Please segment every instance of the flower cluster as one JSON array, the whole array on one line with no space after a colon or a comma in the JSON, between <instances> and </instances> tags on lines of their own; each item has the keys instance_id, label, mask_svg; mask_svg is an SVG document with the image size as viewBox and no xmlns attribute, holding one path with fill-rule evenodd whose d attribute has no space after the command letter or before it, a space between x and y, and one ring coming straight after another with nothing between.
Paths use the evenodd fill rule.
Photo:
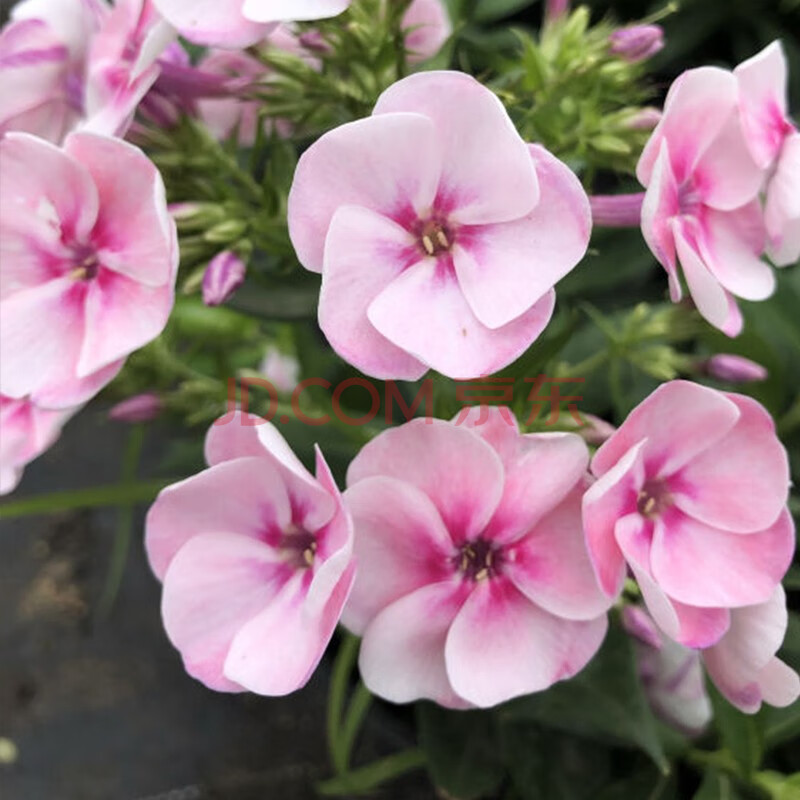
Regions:
<instances>
[{"instance_id":1,"label":"flower cluster","mask_svg":"<svg viewBox=\"0 0 800 800\"><path fill-rule=\"evenodd\" d=\"M712 324L732 337L741 331L743 322L735 297L762 301L775 291L775 276L761 257L766 253L776 266L785 266L800 259L800 134L788 118L786 61L778 41L731 72L712 66L686 71L672 86L666 100L663 115L643 153L637 169L638 180L647 188L641 215L642 233L655 256L668 272L671 298L677 302L683 295L678 270L679 264L691 295L701 314Z\"/></svg>"},{"instance_id":2,"label":"flower cluster","mask_svg":"<svg viewBox=\"0 0 800 800\"><path fill-rule=\"evenodd\" d=\"M206 444L210 470L162 492L148 518L147 547L155 573L164 581L163 609L166 628L192 674L213 688L247 688L271 695L302 685L314 669L338 619L362 638L360 670L370 691L396 703L428 698L451 708L487 707L546 688L579 672L599 649L607 630L607 611L618 598L630 567L658 629L650 621L651 673L686 652L696 674L701 658L713 680L733 704L752 713L764 701L786 706L800 695L799 676L774 656L786 630L786 608L780 583L794 551L794 527L786 506L788 479L786 456L762 407L750 399L678 381L665 384L636 409L591 460L584 439L572 433L521 434L508 408L476 408L452 421L418 419L381 433L361 450L348 469L346 493L333 524L330 500L292 496L292 486L273 478L276 460L287 474L312 482L270 423L239 414L212 427ZM308 608L325 565L331 573L313 609L324 616L325 625ZM339 497L318 451L318 479L334 499ZM258 664L263 683L236 664ZM272 686L278 668L287 682ZM697 700L696 675L688 698Z\"/></svg>"}]
</instances>

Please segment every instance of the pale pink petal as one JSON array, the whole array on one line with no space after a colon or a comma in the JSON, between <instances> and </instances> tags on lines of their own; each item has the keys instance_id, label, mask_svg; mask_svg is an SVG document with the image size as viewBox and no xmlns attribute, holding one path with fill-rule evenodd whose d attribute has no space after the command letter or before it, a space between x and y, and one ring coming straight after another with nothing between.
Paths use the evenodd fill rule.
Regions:
<instances>
[{"instance_id":1,"label":"pale pink petal","mask_svg":"<svg viewBox=\"0 0 800 800\"><path fill-rule=\"evenodd\" d=\"M781 42L774 41L760 52L736 67L734 73L738 81L740 90L740 107L742 124L752 156L762 169L767 169L772 165L780 150L785 128L787 79L787 65Z\"/></svg>"},{"instance_id":2,"label":"pale pink petal","mask_svg":"<svg viewBox=\"0 0 800 800\"><path fill-rule=\"evenodd\" d=\"M43 386L32 393L31 399L43 407L54 409L67 409L86 402L90 399L115 378L122 368L126 360L120 359L82 378L72 377Z\"/></svg>"},{"instance_id":3,"label":"pale pink petal","mask_svg":"<svg viewBox=\"0 0 800 800\"><path fill-rule=\"evenodd\" d=\"M268 424L266 420L256 415L244 412L238 409L233 409L214 422L206 435L204 452L207 463L212 467L221 462L246 457L263 457L265 453L264 447L259 439L256 431L257 427Z\"/></svg>"},{"instance_id":4,"label":"pale pink petal","mask_svg":"<svg viewBox=\"0 0 800 800\"><path fill-rule=\"evenodd\" d=\"M305 685L322 657L337 625L340 614L354 577L354 565L344 573L325 606L311 614L304 601L306 593L305 576L301 573L296 574L269 603L263 611L244 625L235 636L224 665L225 676L250 690L261 695L281 696L291 693Z\"/></svg>"},{"instance_id":5,"label":"pale pink petal","mask_svg":"<svg viewBox=\"0 0 800 800\"><path fill-rule=\"evenodd\" d=\"M312 20L337 16L349 6L351 0L244 0L242 7L244 16L248 19L260 22L280 22Z\"/></svg>"},{"instance_id":6,"label":"pale pink petal","mask_svg":"<svg viewBox=\"0 0 800 800\"><path fill-rule=\"evenodd\" d=\"M475 538L483 531L497 507L502 494L504 473L501 461L491 446L470 431L437 419L415 419L399 427L386 430L362 448L348 469L347 482L349 488L365 478L382 475L396 478L417 487L433 501L451 538L457 543Z\"/></svg>"},{"instance_id":7,"label":"pale pink petal","mask_svg":"<svg viewBox=\"0 0 800 800\"><path fill-rule=\"evenodd\" d=\"M100 269L96 277L87 282L85 301L85 336L76 370L77 377L85 377L128 355L154 339L162 332L166 324L174 302L173 287L171 283L158 287L144 285L122 274Z\"/></svg>"},{"instance_id":8,"label":"pale pink petal","mask_svg":"<svg viewBox=\"0 0 800 800\"><path fill-rule=\"evenodd\" d=\"M715 646L703 652L704 662L712 680L729 701L746 712L753 713L761 706L762 694L759 683L762 672L767 668L781 644L786 633L788 618L784 588L778 586L770 598L764 603L734 610L731 616L731 625L728 634ZM768 667L766 678L777 678L773 686L775 695L781 695L780 686L786 676L780 668Z\"/></svg>"},{"instance_id":9,"label":"pale pink petal","mask_svg":"<svg viewBox=\"0 0 800 800\"><path fill-rule=\"evenodd\" d=\"M670 597L683 603L703 607L735 607L755 604L767 600L788 569L794 550L794 526L790 514L786 510L770 528L762 532L740 535L716 529L683 514L676 509L669 509L656 520L651 552L651 571L660 586Z\"/></svg>"},{"instance_id":10,"label":"pale pink petal","mask_svg":"<svg viewBox=\"0 0 800 800\"><path fill-rule=\"evenodd\" d=\"M0 195L3 224L13 224L18 216L33 215L42 217L59 231L65 240L84 240L97 220L99 204L98 192L87 169L56 147L36 137L21 133L9 133L0 141L0 171L3 189Z\"/></svg>"},{"instance_id":11,"label":"pale pink petal","mask_svg":"<svg viewBox=\"0 0 800 800\"><path fill-rule=\"evenodd\" d=\"M167 212L164 186L156 167L139 149L122 141L85 133L75 133L65 141L65 151L78 160L90 173L99 193L100 207L91 239L102 265L148 286L161 286L174 281L178 260L175 224Z\"/></svg>"},{"instance_id":12,"label":"pale pink petal","mask_svg":"<svg viewBox=\"0 0 800 800\"><path fill-rule=\"evenodd\" d=\"M712 274L726 290L739 297L752 301L764 300L773 294L776 284L774 273L760 257L766 246L766 233L759 201L755 201L731 212L725 212L708 209L704 217L705 236L700 238L698 242L705 263Z\"/></svg>"},{"instance_id":13,"label":"pale pink petal","mask_svg":"<svg viewBox=\"0 0 800 800\"><path fill-rule=\"evenodd\" d=\"M413 64L433 56L437 53L452 33L452 26L449 19L444 0L413 0L404 15L402 23L406 33L405 42L408 53L408 61Z\"/></svg>"},{"instance_id":14,"label":"pale pink petal","mask_svg":"<svg viewBox=\"0 0 800 800\"><path fill-rule=\"evenodd\" d=\"M540 188L540 199L533 211L521 219L505 223L461 228L456 235L453 258L458 281L470 307L480 322L494 330L517 318L541 298L580 261L587 249L591 227L591 214L586 194L574 173L541 146L531 144L530 152L536 167Z\"/></svg>"},{"instance_id":15,"label":"pale pink petal","mask_svg":"<svg viewBox=\"0 0 800 800\"><path fill-rule=\"evenodd\" d=\"M725 608L701 608L680 603L667 595L652 575L650 558L653 523L637 514L632 514L618 521L615 530L616 539L635 576L648 610L659 627L671 638L687 647L695 648L708 647L718 642L730 626L731 612Z\"/></svg>"},{"instance_id":16,"label":"pale pink petal","mask_svg":"<svg viewBox=\"0 0 800 800\"><path fill-rule=\"evenodd\" d=\"M704 262L697 248L688 237L687 222L680 220L673 220L673 229L678 257L692 298L702 316L711 324L720 329L725 328L730 316L729 295L710 271Z\"/></svg>"},{"instance_id":17,"label":"pale pink petal","mask_svg":"<svg viewBox=\"0 0 800 800\"><path fill-rule=\"evenodd\" d=\"M154 7L188 39L199 44L216 45L232 48L245 47L256 44L266 36L273 26L246 19L242 12L242 0L167 0L153 0Z\"/></svg>"},{"instance_id":18,"label":"pale pink petal","mask_svg":"<svg viewBox=\"0 0 800 800\"><path fill-rule=\"evenodd\" d=\"M581 517L582 484L578 484L575 490L550 513L538 522L530 533L510 548L502 566L503 574L525 595L538 606L551 613L569 620L591 620L606 612L614 601L600 589L587 549Z\"/></svg>"},{"instance_id":19,"label":"pale pink petal","mask_svg":"<svg viewBox=\"0 0 800 800\"><path fill-rule=\"evenodd\" d=\"M181 652L187 672L210 688L220 691L242 691L243 687L225 676L223 669L231 644L240 628L271 602L291 573L284 564L276 562L270 548L253 539L233 533L213 532L201 534L185 544L173 559L165 576L162 600L162 614L166 632L174 646Z\"/></svg>"},{"instance_id":20,"label":"pale pink petal","mask_svg":"<svg viewBox=\"0 0 800 800\"><path fill-rule=\"evenodd\" d=\"M527 146L520 137L501 102L495 95L470 75L454 71L419 72L394 84L381 95L374 109L374 115L385 115L395 112L413 112L423 114L434 123L436 140L441 148L443 163L437 203L445 208L453 221L466 225L505 222L520 218L531 211L539 200L538 180Z\"/></svg>"},{"instance_id":21,"label":"pale pink petal","mask_svg":"<svg viewBox=\"0 0 800 800\"><path fill-rule=\"evenodd\" d=\"M457 379L468 379L496 372L513 361L531 345L544 329L552 316L556 295L552 290L521 316L499 329L492 330L481 324L468 305L447 258L426 260L406 270L374 299L368 310L369 319L377 330L396 345L444 375Z\"/></svg>"},{"instance_id":22,"label":"pale pink petal","mask_svg":"<svg viewBox=\"0 0 800 800\"><path fill-rule=\"evenodd\" d=\"M794 132L785 139L776 169L768 185L765 212L765 219L770 239L770 255L777 266L785 266L793 264L800 260L800 133Z\"/></svg>"},{"instance_id":23,"label":"pale pink petal","mask_svg":"<svg viewBox=\"0 0 800 800\"><path fill-rule=\"evenodd\" d=\"M364 479L349 488L344 495L346 505L352 515L355 531L354 552L359 568L354 587L343 616L343 624L360 636L374 617L387 606L419 588L445 580L454 571L453 560L457 558L457 552L436 508L428 497L416 487L394 478L378 476Z\"/></svg>"},{"instance_id":24,"label":"pale pink petal","mask_svg":"<svg viewBox=\"0 0 800 800\"><path fill-rule=\"evenodd\" d=\"M319 324L334 349L345 360L367 374L382 379L419 380L427 370L427 366L395 345L378 332L368 319L367 311L372 301L404 269L420 260L419 248L410 233L391 220L367 209L353 206L343 206L336 211L331 222L325 246L324 271L319 303Z\"/></svg>"},{"instance_id":25,"label":"pale pink petal","mask_svg":"<svg viewBox=\"0 0 800 800\"><path fill-rule=\"evenodd\" d=\"M487 708L521 695L544 690L557 681L573 676L583 668L599 649L607 629L606 616L587 622L566 621L540 609L505 580L485 580L478 582L455 618L447 636L445 655L448 676L456 693L475 706Z\"/></svg>"},{"instance_id":26,"label":"pale pink petal","mask_svg":"<svg viewBox=\"0 0 800 800\"><path fill-rule=\"evenodd\" d=\"M671 475L700 453L708 449L733 429L740 416L736 403L725 394L689 381L676 380L661 385L631 412L624 423L597 452L592 461L592 470L595 475L602 475L614 466L632 446L646 438L647 444L644 453L649 477L655 472L661 475Z\"/></svg>"},{"instance_id":27,"label":"pale pink petal","mask_svg":"<svg viewBox=\"0 0 800 800\"><path fill-rule=\"evenodd\" d=\"M280 475L267 459L242 458L235 461L224 462L163 490L147 514L145 541L150 565L157 577L162 578L175 554L193 537L206 533L233 533L276 545L291 520L291 511L287 492Z\"/></svg>"},{"instance_id":28,"label":"pale pink petal","mask_svg":"<svg viewBox=\"0 0 800 800\"><path fill-rule=\"evenodd\" d=\"M678 183L682 183L690 174L702 155L712 143L735 111L738 97L737 81L730 72L716 67L702 67L684 72L672 85L665 103L663 116L647 144L637 167L637 176L641 184L648 187L663 140L669 143L672 168Z\"/></svg>"},{"instance_id":29,"label":"pale pink petal","mask_svg":"<svg viewBox=\"0 0 800 800\"><path fill-rule=\"evenodd\" d=\"M521 437L517 420L509 408L504 406L477 405L466 407L456 414L451 423L471 430L490 444L500 457L505 468L517 457L525 440Z\"/></svg>"},{"instance_id":30,"label":"pale pink petal","mask_svg":"<svg viewBox=\"0 0 800 800\"><path fill-rule=\"evenodd\" d=\"M735 426L723 437L684 466L674 484L674 502L685 513L715 527L734 532L746 532L763 530L774 522L787 502L790 479L788 457L785 449L775 434L774 422L766 410L756 401L743 395L725 394L726 398L736 406L740 415Z\"/></svg>"},{"instance_id":31,"label":"pale pink petal","mask_svg":"<svg viewBox=\"0 0 800 800\"><path fill-rule=\"evenodd\" d=\"M670 295L673 302L678 302L682 296L682 289L677 270L675 241L671 221L680 211L678 187L670 165L667 141L663 141L660 152L653 168L651 180L646 193L642 207L641 226L644 239L655 256L668 273Z\"/></svg>"},{"instance_id":32,"label":"pale pink petal","mask_svg":"<svg viewBox=\"0 0 800 800\"><path fill-rule=\"evenodd\" d=\"M647 440L642 440L625 453L616 464L612 464L584 494L583 502L583 522L589 554L600 585L607 596L614 597L621 592L626 573L625 560L616 540L615 531L618 521L628 516L640 518L636 510L638 493L644 480L644 464L642 454ZM593 472L598 472L597 461L602 451L602 447L592 463Z\"/></svg>"},{"instance_id":33,"label":"pale pink petal","mask_svg":"<svg viewBox=\"0 0 800 800\"><path fill-rule=\"evenodd\" d=\"M458 579L424 587L400 599L379 613L367 628L362 641L359 663L362 678L369 691L393 703L406 703L422 699L429 699L448 707L463 708L470 705L455 693L448 678L445 662L445 644L451 624L469 593L468 582Z\"/></svg>"},{"instance_id":34,"label":"pale pink petal","mask_svg":"<svg viewBox=\"0 0 800 800\"><path fill-rule=\"evenodd\" d=\"M320 272L323 266L325 243L333 215L342 205L355 205L372 210L400 222L415 221L421 212L428 210L434 199L441 172L441 147L436 141L432 122L417 112L372 117L343 125L325 134L303 153L296 170L288 202L289 232L300 262L309 270Z\"/></svg>"},{"instance_id":35,"label":"pale pink petal","mask_svg":"<svg viewBox=\"0 0 800 800\"><path fill-rule=\"evenodd\" d=\"M17 293L3 300L0 312L0 393L13 397L21 397L74 379L84 331L83 310L85 287L68 276Z\"/></svg>"},{"instance_id":36,"label":"pale pink petal","mask_svg":"<svg viewBox=\"0 0 800 800\"><path fill-rule=\"evenodd\" d=\"M509 542L531 533L537 523L565 499L582 480L587 471L589 460L588 448L581 437L570 433L545 433L519 436L516 455L504 461L506 476L502 499L484 535L496 542Z\"/></svg>"},{"instance_id":37,"label":"pale pink petal","mask_svg":"<svg viewBox=\"0 0 800 800\"><path fill-rule=\"evenodd\" d=\"M778 658L772 658L760 672L758 680L764 702L776 707L787 707L793 704L800 696L800 677L797 672Z\"/></svg>"},{"instance_id":38,"label":"pale pink petal","mask_svg":"<svg viewBox=\"0 0 800 800\"><path fill-rule=\"evenodd\" d=\"M734 113L728 117L727 122L713 142L702 155L694 167L692 180L706 205L721 210L732 210L756 198L764 180L764 173L753 160L742 132L739 115Z\"/></svg>"}]
</instances>

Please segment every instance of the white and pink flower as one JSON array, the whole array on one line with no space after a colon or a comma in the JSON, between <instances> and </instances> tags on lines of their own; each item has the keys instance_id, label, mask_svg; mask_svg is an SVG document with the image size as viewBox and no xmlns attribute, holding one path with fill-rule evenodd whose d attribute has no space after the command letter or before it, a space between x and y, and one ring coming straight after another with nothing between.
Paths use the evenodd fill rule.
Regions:
<instances>
[{"instance_id":1,"label":"white and pink flower","mask_svg":"<svg viewBox=\"0 0 800 800\"><path fill-rule=\"evenodd\" d=\"M245 47L258 43L280 22L303 21L337 16L349 6L351 0L203 0L153 0L157 9L184 37L196 43L229 48Z\"/></svg>"},{"instance_id":2,"label":"white and pink flower","mask_svg":"<svg viewBox=\"0 0 800 800\"><path fill-rule=\"evenodd\" d=\"M598 479L585 494L583 508L588 547L601 585L610 598L620 593L628 566L636 577L651 616L669 637L691 648L706 648L715 644L728 632L735 609L768 601L791 563L795 543L794 524L786 506L790 479L787 454L776 435L773 421L762 406L750 397L722 392L684 381L673 381L658 388L633 411L614 435L597 451L590 468Z\"/></svg>"},{"instance_id":3,"label":"white and pink flower","mask_svg":"<svg viewBox=\"0 0 800 800\"><path fill-rule=\"evenodd\" d=\"M580 498L585 487L588 450L581 438L573 434L520 434L507 409L491 408L487 422L478 425L480 410L475 407L461 424L422 418L383 432L362 449L349 468L345 502L353 516L358 574L343 616L344 624L363 638L359 664L363 679L373 693L398 703L427 698L449 707L489 707L519 695L540 691L579 672L597 651L605 635L610 600L599 590L586 549L580 515Z\"/></svg>"},{"instance_id":4,"label":"white and pink flower","mask_svg":"<svg viewBox=\"0 0 800 800\"><path fill-rule=\"evenodd\" d=\"M246 690L265 695L283 695L304 686L320 660L336 626L353 581L352 523L321 453L317 448L316 479L304 468L275 428L259 418L237 412L213 425L206 440L207 470L162 491L147 517L146 544L152 570L164 584L162 611L167 634L180 652L188 672L211 689L233 692Z\"/></svg>"},{"instance_id":5,"label":"white and pink flower","mask_svg":"<svg viewBox=\"0 0 800 800\"><path fill-rule=\"evenodd\" d=\"M764 603L732 610L729 630L717 644L703 652L703 660L709 675L721 693L735 706L745 713L756 713L764 702L777 707L789 706L800 698L800 678L797 673L775 655L784 639L788 623L785 593L779 585Z\"/></svg>"},{"instance_id":6,"label":"white and pink flower","mask_svg":"<svg viewBox=\"0 0 800 800\"><path fill-rule=\"evenodd\" d=\"M0 33L0 135L12 131L29 132L58 144L80 119L84 109L84 89L87 53L90 40L107 14L107 6L98 0L25 0L12 8L10 22Z\"/></svg>"},{"instance_id":7,"label":"white and pink flower","mask_svg":"<svg viewBox=\"0 0 800 800\"><path fill-rule=\"evenodd\" d=\"M16 399L0 395L0 495L6 494L14 490L20 481L25 466L50 448L59 437L62 427L78 409L56 410L42 409L26 398Z\"/></svg>"},{"instance_id":8,"label":"white and pink flower","mask_svg":"<svg viewBox=\"0 0 800 800\"><path fill-rule=\"evenodd\" d=\"M25 398L44 407L65 408L85 402L116 375L127 355L155 338L165 325L173 304L178 255L175 225L168 215L162 181L155 167L140 150L120 140L84 133L70 134L62 149L28 134L11 133L0 142L0 354L0 393L13 398Z\"/></svg>"},{"instance_id":9,"label":"white and pink flower","mask_svg":"<svg viewBox=\"0 0 800 800\"><path fill-rule=\"evenodd\" d=\"M787 64L780 42L775 41L755 56L740 64L734 71L739 87L739 107L746 140L752 156L756 162L769 176L766 190L765 219L769 240L769 254L778 267L796 263L800 257L800 133L789 118L787 104Z\"/></svg>"},{"instance_id":10,"label":"white and pink flower","mask_svg":"<svg viewBox=\"0 0 800 800\"><path fill-rule=\"evenodd\" d=\"M771 295L775 287L774 273L761 258L768 239L758 195L764 179L764 172L752 157L740 122L738 82L731 72L711 66L689 70L674 82L666 99L663 116L645 148L637 168L638 180L647 188L641 218L642 232L651 250L668 273L671 297L677 303L682 293L678 270L679 263L690 293L700 312L709 322L733 337L742 330L742 317L734 297L760 301Z\"/></svg>"},{"instance_id":11,"label":"white and pink flower","mask_svg":"<svg viewBox=\"0 0 800 800\"><path fill-rule=\"evenodd\" d=\"M331 345L346 360L372 377L418 380L430 367L453 378L469 378L498 371L525 351L547 325L555 304L554 284L576 265L587 249L591 224L588 200L576 176L542 147L524 144L498 98L469 75L455 72L424 72L399 81L381 96L371 117L342 126L324 135L301 156L289 198L289 231L299 259L307 269L323 273L318 320Z\"/></svg>"}]
</instances>

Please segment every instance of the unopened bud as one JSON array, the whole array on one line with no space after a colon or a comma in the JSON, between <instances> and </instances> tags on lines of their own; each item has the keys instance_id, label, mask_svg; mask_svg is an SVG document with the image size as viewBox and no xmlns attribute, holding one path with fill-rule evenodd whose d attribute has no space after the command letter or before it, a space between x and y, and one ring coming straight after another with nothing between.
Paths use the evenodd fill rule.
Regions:
<instances>
[{"instance_id":1,"label":"unopened bud","mask_svg":"<svg viewBox=\"0 0 800 800\"><path fill-rule=\"evenodd\" d=\"M208 306L217 306L225 303L244 282L246 271L246 266L239 256L231 251L223 251L213 258L206 269L202 283L202 294L204 303Z\"/></svg>"},{"instance_id":2,"label":"unopened bud","mask_svg":"<svg viewBox=\"0 0 800 800\"><path fill-rule=\"evenodd\" d=\"M300 375L300 365L297 359L290 355L283 353L274 346L269 346L259 368L259 372L271 382L279 392L286 394L293 392L299 381Z\"/></svg>"},{"instance_id":3,"label":"unopened bud","mask_svg":"<svg viewBox=\"0 0 800 800\"><path fill-rule=\"evenodd\" d=\"M645 60L653 56L664 47L664 38L663 29L657 25L637 25L616 30L609 36L610 52L633 64Z\"/></svg>"},{"instance_id":4,"label":"unopened bud","mask_svg":"<svg viewBox=\"0 0 800 800\"><path fill-rule=\"evenodd\" d=\"M641 130L648 131L654 129L660 121L663 115L659 109L652 107L646 107L641 109L630 117L625 124L628 129L635 130Z\"/></svg>"},{"instance_id":5,"label":"unopened bud","mask_svg":"<svg viewBox=\"0 0 800 800\"><path fill-rule=\"evenodd\" d=\"M155 419L163 409L163 404L159 396L154 393L143 393L131 397L113 406L108 413L108 417L113 420L131 423L145 422Z\"/></svg>"},{"instance_id":6,"label":"unopened bud","mask_svg":"<svg viewBox=\"0 0 800 800\"><path fill-rule=\"evenodd\" d=\"M730 354L718 354L707 359L701 366L704 373L718 380L733 383L744 383L762 381L768 377L768 371L762 365L741 356Z\"/></svg>"}]
</instances>

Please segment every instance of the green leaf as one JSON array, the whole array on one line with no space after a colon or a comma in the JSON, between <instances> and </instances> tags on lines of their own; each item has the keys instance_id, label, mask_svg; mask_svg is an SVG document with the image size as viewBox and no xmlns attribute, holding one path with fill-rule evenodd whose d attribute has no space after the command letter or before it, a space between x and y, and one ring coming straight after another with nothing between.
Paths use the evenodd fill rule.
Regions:
<instances>
[{"instance_id":1,"label":"green leaf","mask_svg":"<svg viewBox=\"0 0 800 800\"><path fill-rule=\"evenodd\" d=\"M764 750L764 739L763 722L760 717L742 713L721 696L715 688L711 687L710 694L714 710L714 718L721 744L732 756L744 778L749 779L761 764Z\"/></svg>"},{"instance_id":2,"label":"green leaf","mask_svg":"<svg viewBox=\"0 0 800 800\"><path fill-rule=\"evenodd\" d=\"M607 786L600 792L593 796L593 800L669 800L676 797L676 788L674 776L665 776L650 767L650 769L638 771L632 775Z\"/></svg>"},{"instance_id":3,"label":"green leaf","mask_svg":"<svg viewBox=\"0 0 800 800\"><path fill-rule=\"evenodd\" d=\"M592 662L572 680L558 684L545 692L513 701L503 708L503 713L510 719L532 719L551 727L609 742L642 749L665 775L670 772L670 766L657 732L655 721L644 694L638 675L632 643L620 626L615 624L611 627L603 646Z\"/></svg>"},{"instance_id":4,"label":"green leaf","mask_svg":"<svg viewBox=\"0 0 800 800\"><path fill-rule=\"evenodd\" d=\"M740 795L736 790L730 777L714 770L709 770L705 773L703 781L697 793L694 795L693 800L739 800Z\"/></svg>"},{"instance_id":5,"label":"green leaf","mask_svg":"<svg viewBox=\"0 0 800 800\"><path fill-rule=\"evenodd\" d=\"M471 800L494 790L503 778L504 770L500 755L495 725L491 714L483 711L451 711L430 703L419 703L416 709L417 727L419 744L425 753L432 780L449 794L462 800Z\"/></svg>"}]
</instances>

